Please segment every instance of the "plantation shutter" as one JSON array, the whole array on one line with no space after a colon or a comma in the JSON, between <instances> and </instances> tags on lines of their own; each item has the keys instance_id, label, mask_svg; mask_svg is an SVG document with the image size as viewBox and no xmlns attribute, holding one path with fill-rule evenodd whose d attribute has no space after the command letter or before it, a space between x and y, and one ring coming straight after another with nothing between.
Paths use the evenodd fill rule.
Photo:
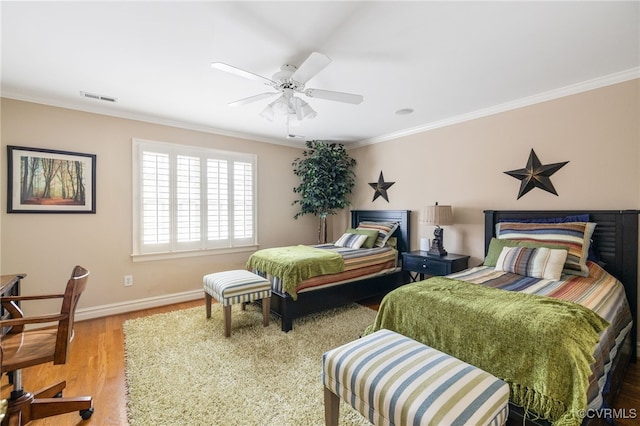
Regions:
<instances>
[{"instance_id":1,"label":"plantation shutter","mask_svg":"<svg viewBox=\"0 0 640 426\"><path fill-rule=\"evenodd\" d=\"M234 166L234 238L237 244L247 243L254 236L254 218L253 167L251 163L235 161Z\"/></svg>"},{"instance_id":2,"label":"plantation shutter","mask_svg":"<svg viewBox=\"0 0 640 426\"><path fill-rule=\"evenodd\" d=\"M142 158L142 235L143 245L149 246L154 245L160 250L163 246L166 250L171 240L170 203L170 177L169 158L168 154L153 152L144 152Z\"/></svg>"},{"instance_id":3,"label":"plantation shutter","mask_svg":"<svg viewBox=\"0 0 640 426\"><path fill-rule=\"evenodd\" d=\"M208 227L208 241L213 242L219 242L229 240L229 196L228 161L219 159L207 159L207 183L208 191L207 195L208 209L207 223Z\"/></svg>"},{"instance_id":4,"label":"plantation shutter","mask_svg":"<svg viewBox=\"0 0 640 426\"><path fill-rule=\"evenodd\" d=\"M139 194L139 203L134 203L134 254L167 253L183 251L256 245L255 156L177 145L134 140L134 178L134 197Z\"/></svg>"},{"instance_id":5,"label":"plantation shutter","mask_svg":"<svg viewBox=\"0 0 640 426\"><path fill-rule=\"evenodd\" d=\"M201 238L201 206L200 201L201 197L200 162L200 157L178 155L176 169L176 225L177 243L184 243L199 242Z\"/></svg>"}]
</instances>

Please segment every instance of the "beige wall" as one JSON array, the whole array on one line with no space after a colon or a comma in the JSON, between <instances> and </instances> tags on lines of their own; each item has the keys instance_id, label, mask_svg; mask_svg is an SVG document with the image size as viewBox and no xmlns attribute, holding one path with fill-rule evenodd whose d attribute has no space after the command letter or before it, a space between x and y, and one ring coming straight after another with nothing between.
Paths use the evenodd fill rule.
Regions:
<instances>
[{"instance_id":1,"label":"beige wall","mask_svg":"<svg viewBox=\"0 0 640 426\"><path fill-rule=\"evenodd\" d=\"M419 224L420 209L435 202L453 205L455 225L445 228L444 246L449 252L471 254L473 262L481 262L483 255L483 209L640 209L640 79L602 88L386 142L354 149L348 152L358 161L356 191L352 202L356 208L387 209L412 209L412 247L417 249L420 236L432 238L433 228ZM502 172L525 167L532 148L543 164L570 161L550 178L559 196L536 188L517 200L520 181ZM373 190L367 183L377 181L380 171L384 172L385 180L397 182L388 190L389 204L381 198L372 203Z\"/></svg>"},{"instance_id":2,"label":"beige wall","mask_svg":"<svg viewBox=\"0 0 640 426\"><path fill-rule=\"evenodd\" d=\"M298 184L298 179L291 171L291 162L302 153L299 149L171 127L6 99L2 99L2 183L7 177L6 145L15 145L97 154L97 214L6 214L6 184L1 185L1 274L24 272L29 275L24 282L25 291L36 293L57 293L61 291L74 265L79 263L91 270L90 285L80 301L79 311L150 298L162 298L168 295L202 289L202 276L206 273L233 268L243 268L250 253L223 254L163 261L132 262L130 255L132 251L132 137L258 154L258 218L259 241L262 247L316 242L314 216L293 220L297 208L291 205L296 196L291 189ZM134 286L124 288L122 279L127 273L134 276ZM41 306L33 311L52 312L51 306ZM133 303L128 309L145 306Z\"/></svg>"},{"instance_id":3,"label":"beige wall","mask_svg":"<svg viewBox=\"0 0 640 426\"><path fill-rule=\"evenodd\" d=\"M444 245L450 252L470 254L475 265L483 258L483 209L640 209L640 80L635 80L382 143L349 150L358 163L356 186L352 199L354 209L412 209L412 247L417 249L420 236L431 237L434 228L419 225L420 209L436 201L454 206L455 225L446 227ZM131 262L131 137L257 153L259 174L259 240L263 247L316 241L316 218L291 219L295 213L293 187L298 184L290 165L301 150L235 138L3 99L2 104L2 155L6 158L6 145L32 146L97 154L97 215L6 214L6 185L1 185L1 273L28 272L25 288L36 291L57 292L74 264L81 263L92 270L91 286L81 301L81 309L128 302L199 290L203 273L244 266L248 253L140 263ZM520 182L502 172L524 167L532 147L543 164L570 161L550 178L559 196L536 189L516 201ZM386 180L397 182L388 191L390 203L381 198L372 203L373 191L367 183L376 181L381 170ZM347 211L332 219L329 229L335 238L347 227ZM123 288L123 275L134 274L134 287ZM6 160L2 161L1 176L6 176Z\"/></svg>"},{"instance_id":4,"label":"beige wall","mask_svg":"<svg viewBox=\"0 0 640 426\"><path fill-rule=\"evenodd\" d=\"M412 209L412 249L418 249L420 237L433 237L433 227L420 225L420 209L435 202L453 205L455 225L445 227L444 246L449 252L469 254L473 265L482 263L484 246L483 209L640 209L640 79L595 90L382 143L349 150L358 163L356 189L352 204L359 209ZM550 178L559 196L537 188L517 200L520 182L502 172L525 167L531 148L535 151L542 164L570 161ZM372 203L373 191L367 183L376 181L381 170L386 180L397 182L388 190L389 204L381 198ZM340 226L334 226L335 236L342 230ZM346 225L346 215L342 215L342 226Z\"/></svg>"}]
</instances>

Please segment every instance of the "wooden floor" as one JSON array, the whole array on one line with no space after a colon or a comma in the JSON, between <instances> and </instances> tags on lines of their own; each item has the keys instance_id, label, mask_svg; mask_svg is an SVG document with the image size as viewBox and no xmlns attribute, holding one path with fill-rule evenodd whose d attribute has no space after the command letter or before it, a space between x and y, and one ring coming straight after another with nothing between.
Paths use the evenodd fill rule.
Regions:
<instances>
[{"instance_id":1,"label":"wooden floor","mask_svg":"<svg viewBox=\"0 0 640 426\"><path fill-rule=\"evenodd\" d=\"M173 305L76 323L76 333L67 364L60 366L46 365L23 370L23 383L26 390L34 391L60 380L67 380L67 387L64 392L65 396L93 395L95 411L91 419L83 422L77 412L35 421L28 423L33 426L55 425L60 426L81 424L86 425L127 425L124 367L124 340L122 325L126 320L153 314L203 305L203 300ZM640 362L630 366L622 389L615 408L628 413L636 412L637 419L620 419L618 424L622 426L640 425ZM2 398L6 398L11 389L5 377L2 377ZM377 310L376 300L364 304ZM197 389L185 389L185 397L190 392L197 392Z\"/></svg>"},{"instance_id":2,"label":"wooden floor","mask_svg":"<svg viewBox=\"0 0 640 426\"><path fill-rule=\"evenodd\" d=\"M61 380L66 380L67 388L63 391L64 396L80 396L91 395L94 399L94 415L87 421L83 421L77 412L29 422L29 426L62 426L73 425L120 426L127 425L125 376L124 375L124 336L122 326L126 320L169 311L204 305L204 299L201 300L85 321L75 322L75 336L71 347L69 359L65 365L57 365L47 364L22 370L24 390L34 391ZM5 375L2 379L2 398L6 398L11 390ZM197 390L184 389L186 393Z\"/></svg>"}]
</instances>

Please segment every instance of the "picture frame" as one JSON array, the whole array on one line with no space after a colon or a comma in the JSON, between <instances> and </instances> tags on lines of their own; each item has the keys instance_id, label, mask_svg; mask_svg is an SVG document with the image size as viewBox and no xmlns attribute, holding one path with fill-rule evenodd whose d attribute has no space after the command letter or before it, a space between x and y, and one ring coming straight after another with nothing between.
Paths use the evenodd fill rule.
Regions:
<instances>
[{"instance_id":1,"label":"picture frame","mask_svg":"<svg viewBox=\"0 0 640 426\"><path fill-rule=\"evenodd\" d=\"M96 213L96 155L83 153L38 148L14 146L7 146L8 152L8 174L7 213Z\"/></svg>"}]
</instances>

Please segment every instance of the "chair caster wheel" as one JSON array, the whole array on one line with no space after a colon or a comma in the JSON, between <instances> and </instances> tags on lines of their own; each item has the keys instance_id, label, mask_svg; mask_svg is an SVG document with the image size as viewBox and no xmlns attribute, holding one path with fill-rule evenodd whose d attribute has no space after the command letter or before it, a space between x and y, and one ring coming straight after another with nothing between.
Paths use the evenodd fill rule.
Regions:
<instances>
[{"instance_id":1,"label":"chair caster wheel","mask_svg":"<svg viewBox=\"0 0 640 426\"><path fill-rule=\"evenodd\" d=\"M62 391L60 392L55 395L54 394L54 398L62 398L63 396Z\"/></svg>"},{"instance_id":2,"label":"chair caster wheel","mask_svg":"<svg viewBox=\"0 0 640 426\"><path fill-rule=\"evenodd\" d=\"M80 416L81 416L83 420L88 420L92 415L94 411L94 407L84 410L80 410Z\"/></svg>"}]
</instances>

